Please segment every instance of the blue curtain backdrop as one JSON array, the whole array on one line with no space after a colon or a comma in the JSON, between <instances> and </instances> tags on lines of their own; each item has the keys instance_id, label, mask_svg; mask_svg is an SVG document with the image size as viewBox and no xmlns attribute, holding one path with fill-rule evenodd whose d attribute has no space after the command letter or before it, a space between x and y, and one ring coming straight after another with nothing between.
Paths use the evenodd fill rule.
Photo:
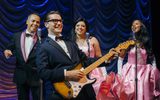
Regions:
<instances>
[{"instance_id":1,"label":"blue curtain backdrop","mask_svg":"<svg viewBox=\"0 0 160 100\"><path fill-rule=\"evenodd\" d=\"M95 36L99 40L101 49L103 54L107 53L111 48L116 47L120 43L128 39L131 33L131 24L134 19L140 19L144 22L147 27L151 37L152 36L151 31L151 21L150 0L0 0L0 56L0 100L16 100L17 97L15 84L12 81L13 73L15 66L15 62L16 60L13 56L9 59L5 59L3 53L4 48L5 49L6 45L10 43L10 37L16 32L23 31L26 27L25 21L27 17L30 13L35 12L39 13L42 19L41 24L42 32L44 37L47 35L46 30L43 24L43 20L46 13L52 10L56 10L60 11L63 17L64 28L63 33L64 36L69 36L74 22L77 18L82 17L88 20L90 26L88 27L90 28L89 32ZM113 61L107 69L108 72L113 71L117 72L116 62Z\"/></svg>"}]
</instances>

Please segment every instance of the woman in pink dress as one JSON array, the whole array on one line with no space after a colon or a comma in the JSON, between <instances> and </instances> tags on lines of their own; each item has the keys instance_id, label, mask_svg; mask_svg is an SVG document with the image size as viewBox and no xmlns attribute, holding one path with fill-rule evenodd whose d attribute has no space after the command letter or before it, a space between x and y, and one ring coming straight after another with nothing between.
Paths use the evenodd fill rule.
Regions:
<instances>
[{"instance_id":1,"label":"woman in pink dress","mask_svg":"<svg viewBox=\"0 0 160 100\"><path fill-rule=\"evenodd\" d=\"M129 49L128 54L128 59L127 63L122 66L119 66L119 70L118 74L112 73L111 73L107 76L106 80L101 83L101 86L99 92L97 96L97 100L156 100L160 94L160 89L158 88L158 84L160 84L160 83L156 83L160 80L160 73L158 69L156 68L155 64L149 64L148 61L153 61L154 59L154 57L152 53L151 52L151 48L149 42L150 41L147 35L148 35L146 29L145 25L139 20L134 20L131 27L133 32L133 39L137 41L137 45L135 48L135 46ZM124 56L123 54L122 56L122 52L124 53L125 50L122 50L120 54L121 58L120 59L122 60ZM136 74L135 69L137 69L137 73ZM137 61L136 58L136 56L137 57ZM137 81L134 80L137 79ZM137 50L136 48L137 46ZM136 55L137 52L137 56Z\"/></svg>"},{"instance_id":2,"label":"woman in pink dress","mask_svg":"<svg viewBox=\"0 0 160 100\"><path fill-rule=\"evenodd\" d=\"M74 37L74 39L78 45L78 46L87 56L92 58L96 57L100 57L102 56L101 51L98 40L95 37L91 36L88 32L87 34L88 28L89 28L88 23L85 19L81 18L79 18L76 22L74 28L74 34L73 32L74 36L72 38ZM91 79L95 78L97 79L95 83L92 85L96 94L97 94L98 90L99 90L100 84L105 78L106 74L106 68L104 67L101 67L97 68L91 71L89 75Z\"/></svg>"}]
</instances>

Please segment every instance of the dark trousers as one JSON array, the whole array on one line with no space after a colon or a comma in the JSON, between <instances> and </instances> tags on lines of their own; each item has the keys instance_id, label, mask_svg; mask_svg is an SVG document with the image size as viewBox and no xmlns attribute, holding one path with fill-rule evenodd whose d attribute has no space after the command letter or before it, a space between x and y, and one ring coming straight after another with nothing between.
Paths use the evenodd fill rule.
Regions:
<instances>
[{"instance_id":1,"label":"dark trousers","mask_svg":"<svg viewBox=\"0 0 160 100\"><path fill-rule=\"evenodd\" d=\"M31 94L32 100L40 100L40 86L31 86L30 84L26 83L24 84L18 84L17 86L18 100L30 100L30 92Z\"/></svg>"}]
</instances>

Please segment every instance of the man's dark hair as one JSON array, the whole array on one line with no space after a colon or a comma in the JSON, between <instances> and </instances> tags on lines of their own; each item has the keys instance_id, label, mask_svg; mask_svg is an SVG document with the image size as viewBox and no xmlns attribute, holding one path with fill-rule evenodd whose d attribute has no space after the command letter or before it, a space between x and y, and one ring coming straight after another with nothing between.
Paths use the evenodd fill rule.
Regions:
<instances>
[{"instance_id":1,"label":"man's dark hair","mask_svg":"<svg viewBox=\"0 0 160 100\"><path fill-rule=\"evenodd\" d=\"M46 21L50 20L49 15L53 14L57 14L61 16L60 12L58 11L51 11L48 13L47 14L44 19L44 22L48 22Z\"/></svg>"},{"instance_id":2,"label":"man's dark hair","mask_svg":"<svg viewBox=\"0 0 160 100\"><path fill-rule=\"evenodd\" d=\"M30 15L29 13L27 20L30 19L31 16L34 15L39 16L40 17L38 13L31 13Z\"/></svg>"}]
</instances>

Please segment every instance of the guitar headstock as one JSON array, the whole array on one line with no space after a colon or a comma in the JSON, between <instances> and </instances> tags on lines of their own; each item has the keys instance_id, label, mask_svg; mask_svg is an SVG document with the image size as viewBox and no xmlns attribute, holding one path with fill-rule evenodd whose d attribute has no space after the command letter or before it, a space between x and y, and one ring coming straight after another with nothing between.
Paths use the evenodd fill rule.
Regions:
<instances>
[{"instance_id":1,"label":"guitar headstock","mask_svg":"<svg viewBox=\"0 0 160 100\"><path fill-rule=\"evenodd\" d=\"M128 49L130 45L131 46L132 46L136 44L137 43L133 40L128 40L124 42L119 44L115 49L118 50L124 49Z\"/></svg>"}]
</instances>

